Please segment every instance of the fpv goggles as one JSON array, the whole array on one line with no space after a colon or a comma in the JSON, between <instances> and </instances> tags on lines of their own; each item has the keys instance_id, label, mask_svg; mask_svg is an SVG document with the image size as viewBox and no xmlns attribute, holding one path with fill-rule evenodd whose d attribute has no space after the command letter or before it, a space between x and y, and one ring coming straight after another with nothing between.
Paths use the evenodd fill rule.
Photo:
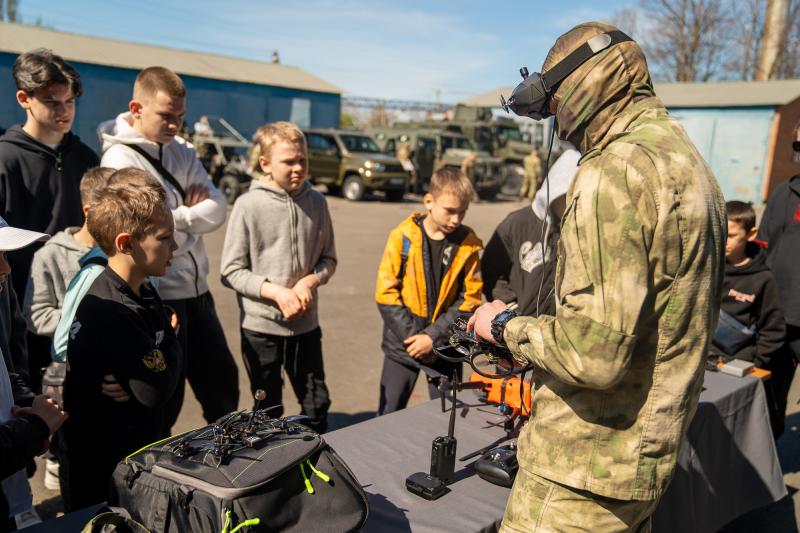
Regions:
<instances>
[{"instance_id":1,"label":"fpv goggles","mask_svg":"<svg viewBox=\"0 0 800 533\"><path fill-rule=\"evenodd\" d=\"M501 94L500 103L506 112L513 111L516 115L525 116L538 120L554 115L549 110L549 100L561 81L594 55L616 44L632 40L629 36L618 30L594 36L544 74L536 73L530 74L525 66L519 70L524 80L514 90L507 101Z\"/></svg>"}]
</instances>

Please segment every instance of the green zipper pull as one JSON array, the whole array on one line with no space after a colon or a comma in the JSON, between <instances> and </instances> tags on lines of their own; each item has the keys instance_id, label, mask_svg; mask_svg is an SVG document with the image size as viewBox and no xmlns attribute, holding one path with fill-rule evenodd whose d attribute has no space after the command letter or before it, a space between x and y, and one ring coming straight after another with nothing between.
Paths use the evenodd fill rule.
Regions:
<instances>
[{"instance_id":1,"label":"green zipper pull","mask_svg":"<svg viewBox=\"0 0 800 533\"><path fill-rule=\"evenodd\" d=\"M231 512L230 510L226 510L225 515L225 519L221 533L228 533L228 527L229 529L231 519L230 518Z\"/></svg>"},{"instance_id":2,"label":"green zipper pull","mask_svg":"<svg viewBox=\"0 0 800 533\"><path fill-rule=\"evenodd\" d=\"M317 469L311 464L310 460L307 459L306 462L315 475L321 479L326 483L330 483L330 477L326 474Z\"/></svg>"},{"instance_id":3,"label":"green zipper pull","mask_svg":"<svg viewBox=\"0 0 800 533\"><path fill-rule=\"evenodd\" d=\"M246 520L238 525L232 530L231 529L230 533L234 533L238 531L239 529L243 527L252 526L260 524L260 519L258 518L252 518L254 519L250 519Z\"/></svg>"},{"instance_id":4,"label":"green zipper pull","mask_svg":"<svg viewBox=\"0 0 800 533\"><path fill-rule=\"evenodd\" d=\"M305 472L305 470L303 465L301 462L300 467L301 473L303 477L307 492L310 494L314 494L314 490L312 485L310 481Z\"/></svg>"}]
</instances>

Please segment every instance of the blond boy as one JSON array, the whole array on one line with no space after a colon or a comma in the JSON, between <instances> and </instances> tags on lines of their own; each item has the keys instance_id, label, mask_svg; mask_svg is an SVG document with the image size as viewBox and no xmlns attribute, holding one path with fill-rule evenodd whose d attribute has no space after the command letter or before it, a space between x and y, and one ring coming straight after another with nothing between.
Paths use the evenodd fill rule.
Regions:
<instances>
[{"instance_id":1,"label":"blond boy","mask_svg":"<svg viewBox=\"0 0 800 533\"><path fill-rule=\"evenodd\" d=\"M262 127L257 134L260 150L259 163L261 171L248 192L240 197L235 204L229 221L222 255L221 274L223 283L236 290L241 312L242 353L247 366L252 390L266 390L265 406L278 406L271 411L272 416L280 416L283 411L281 396L282 381L281 370L285 370L311 427L321 433L327 429L327 412L331 402L325 382L317 304L317 286L328 282L337 265L332 224L325 197L308 184L308 163L305 136L295 125L287 122L276 122Z\"/></svg>"}]
</instances>

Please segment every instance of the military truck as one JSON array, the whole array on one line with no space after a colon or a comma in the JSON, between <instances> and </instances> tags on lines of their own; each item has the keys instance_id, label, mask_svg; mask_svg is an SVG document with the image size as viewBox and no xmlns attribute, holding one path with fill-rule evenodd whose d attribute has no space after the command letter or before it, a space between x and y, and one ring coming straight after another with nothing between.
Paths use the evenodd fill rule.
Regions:
<instances>
[{"instance_id":1,"label":"military truck","mask_svg":"<svg viewBox=\"0 0 800 533\"><path fill-rule=\"evenodd\" d=\"M533 148L529 132L523 132L515 121L509 118L493 118L492 110L488 108L467 106L458 103L455 109L451 120L445 122L439 121L426 121L418 124L439 127L443 127L448 130L466 135L476 145L478 150L485 151L501 161L502 167L503 183L512 189L518 190L524 172L523 167L523 161Z\"/></svg>"},{"instance_id":2,"label":"military truck","mask_svg":"<svg viewBox=\"0 0 800 533\"><path fill-rule=\"evenodd\" d=\"M451 167L460 168L464 160L471 154L476 154L474 184L480 199L494 199L501 187L501 161L484 151L477 150L471 141L461 133L450 131L440 122L431 123L397 123L392 127L369 129L381 145L384 152L388 154L395 154L401 145L408 144L411 150L411 157L423 186L427 186L434 171L442 167Z\"/></svg>"},{"instance_id":3,"label":"military truck","mask_svg":"<svg viewBox=\"0 0 800 533\"><path fill-rule=\"evenodd\" d=\"M229 204L233 204L236 198L249 188L252 177L247 161L247 153L251 143L246 139L229 123L222 117L209 117L209 123L211 127L211 134L201 134L195 133L190 140L197 150L199 157L215 186L222 192Z\"/></svg>"},{"instance_id":4,"label":"military truck","mask_svg":"<svg viewBox=\"0 0 800 533\"><path fill-rule=\"evenodd\" d=\"M370 191L383 191L388 201L401 201L408 185L409 175L403 168L399 160L392 154L383 153L372 137L362 132L330 129L308 129L304 131L308 143L309 174L313 184L325 184L330 194L340 193L350 201L359 201Z\"/></svg>"}]
</instances>

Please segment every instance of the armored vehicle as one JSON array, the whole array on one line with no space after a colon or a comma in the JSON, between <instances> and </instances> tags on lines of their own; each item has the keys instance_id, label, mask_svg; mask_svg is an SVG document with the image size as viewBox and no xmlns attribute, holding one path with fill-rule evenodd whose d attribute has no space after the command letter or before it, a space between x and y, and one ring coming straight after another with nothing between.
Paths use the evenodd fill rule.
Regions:
<instances>
[{"instance_id":1,"label":"armored vehicle","mask_svg":"<svg viewBox=\"0 0 800 533\"><path fill-rule=\"evenodd\" d=\"M252 178L247 162L247 153L251 143L241 135L234 127L223 118L219 117L209 117L210 133L202 134L195 133L190 140L197 150L198 156L215 185L222 192L229 204L233 203L237 197L248 189Z\"/></svg>"},{"instance_id":2,"label":"armored vehicle","mask_svg":"<svg viewBox=\"0 0 800 533\"><path fill-rule=\"evenodd\" d=\"M373 138L363 132L329 129L309 129L304 131L308 143L309 174L313 183L326 185L330 193L340 193L349 200L356 201L361 200L368 191L384 191L387 201L401 201L407 188L409 175L403 168L399 160L392 154L383 153Z\"/></svg>"},{"instance_id":3,"label":"armored vehicle","mask_svg":"<svg viewBox=\"0 0 800 533\"><path fill-rule=\"evenodd\" d=\"M460 168L465 159L472 154L476 156L473 179L476 191L481 199L493 199L501 188L501 161L484 151L477 150L471 141L461 133L450 131L440 122L430 123L397 123L391 127L371 130L382 147L383 151L388 154L395 154L401 145L406 144L410 146L411 156L422 184L426 186L435 170L442 167L451 167Z\"/></svg>"}]
</instances>

